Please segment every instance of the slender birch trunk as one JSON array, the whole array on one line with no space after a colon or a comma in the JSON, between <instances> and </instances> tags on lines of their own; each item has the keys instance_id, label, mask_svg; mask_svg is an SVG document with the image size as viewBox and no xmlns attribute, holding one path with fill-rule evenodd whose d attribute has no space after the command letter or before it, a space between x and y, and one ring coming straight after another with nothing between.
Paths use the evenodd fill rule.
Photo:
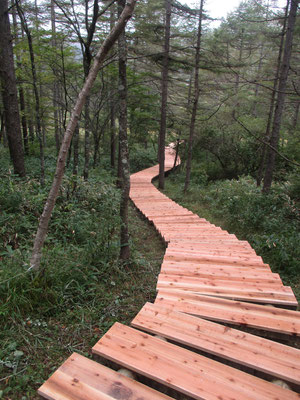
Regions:
<instances>
[{"instance_id":1,"label":"slender birch trunk","mask_svg":"<svg viewBox=\"0 0 300 400\"><path fill-rule=\"evenodd\" d=\"M78 123L79 118L87 97L92 87L97 76L97 74L104 60L110 49L116 41L121 33L124 29L128 20L131 18L136 2L136 0L128 0L122 13L115 27L110 33L103 43L96 56L83 87L79 94L75 105L72 111L71 117L69 122L63 139L58 157L56 169L52 185L41 216L39 222L38 230L35 237L33 250L30 262L30 269L37 271L40 270L40 265L43 245L47 234L50 219L56 200L63 176L69 147L74 132Z\"/></svg>"}]
</instances>

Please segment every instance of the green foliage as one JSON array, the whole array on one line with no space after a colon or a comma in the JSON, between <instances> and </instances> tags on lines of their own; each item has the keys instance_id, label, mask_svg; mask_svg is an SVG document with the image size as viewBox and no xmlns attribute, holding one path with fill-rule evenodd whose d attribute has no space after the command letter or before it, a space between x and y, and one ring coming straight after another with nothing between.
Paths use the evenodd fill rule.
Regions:
<instances>
[{"instance_id":1,"label":"green foliage","mask_svg":"<svg viewBox=\"0 0 300 400\"><path fill-rule=\"evenodd\" d=\"M62 183L56 205L50 222L49 231L43 251L41 274L36 274L28 270L28 263L37 226L51 182L48 176L44 189L39 182L38 175L39 163L33 156L27 157L27 169L31 175L26 180L22 180L8 172L7 152L2 151L3 161L0 167L1 180L0 191L0 327L0 341L2 345L0 349L0 397L19 400L23 398L38 399L36 390L67 357L73 350L88 356L91 347L116 320L128 323L145 302L154 299L156 277L159 269L164 248L155 232L145 228L145 222L139 219L136 211L130 210L131 250L131 260L126 268L119 264L119 206L120 194L114 184L115 179L109 166L105 169L102 165L91 171L89 182L66 173ZM46 156L47 171L54 171L55 157Z\"/></svg>"},{"instance_id":2,"label":"green foliage","mask_svg":"<svg viewBox=\"0 0 300 400\"><path fill-rule=\"evenodd\" d=\"M157 163L157 153L153 147L150 147L146 149L140 146L133 146L135 147L131 148L130 155L130 167L131 173L134 173L154 165Z\"/></svg>"}]
</instances>

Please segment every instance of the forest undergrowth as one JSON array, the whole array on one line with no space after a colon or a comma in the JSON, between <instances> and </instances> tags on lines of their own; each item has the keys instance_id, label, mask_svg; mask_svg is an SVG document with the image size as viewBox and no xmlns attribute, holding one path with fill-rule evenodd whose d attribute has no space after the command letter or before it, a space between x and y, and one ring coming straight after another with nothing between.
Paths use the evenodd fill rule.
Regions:
<instances>
[{"instance_id":1,"label":"forest undergrowth","mask_svg":"<svg viewBox=\"0 0 300 400\"><path fill-rule=\"evenodd\" d=\"M27 158L28 178L21 180L9 172L8 161L2 153L0 200L1 213L0 234L0 343L0 399L38 399L36 390L63 361L74 351L91 358L92 347L112 325L116 320L127 325L145 303L154 299L157 276L164 252L164 246L156 233L131 205L130 212L131 260L127 266L119 264L119 192L115 185L115 179L109 168L102 166L109 163L103 159L103 165L92 171L89 182L85 182L79 177L75 178L67 171L51 221L42 261L43 270L39 275L28 272L28 263L38 219L49 189L50 181L42 189L38 179L38 164L34 158ZM132 159L133 168L148 166L151 161L151 155L142 153ZM55 167L55 157L47 156L47 170Z\"/></svg>"},{"instance_id":2,"label":"forest undergrowth","mask_svg":"<svg viewBox=\"0 0 300 400\"><path fill-rule=\"evenodd\" d=\"M171 173L166 181L165 193L175 201L202 217L230 232L236 234L239 239L248 241L255 250L271 268L273 272L279 272L285 285L291 285L299 302L300 298L300 250L299 246L300 238L300 181L293 176L291 181L283 183L276 183L269 194L263 194L252 177L246 176L236 180L222 180L208 183L206 174L194 170L190 187L187 193L183 193L185 175L184 171Z\"/></svg>"}]
</instances>

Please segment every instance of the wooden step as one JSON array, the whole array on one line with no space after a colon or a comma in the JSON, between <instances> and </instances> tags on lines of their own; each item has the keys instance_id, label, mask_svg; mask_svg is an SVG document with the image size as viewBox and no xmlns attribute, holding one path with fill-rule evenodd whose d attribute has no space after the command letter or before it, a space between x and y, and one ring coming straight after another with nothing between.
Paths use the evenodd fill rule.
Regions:
<instances>
[{"instance_id":1,"label":"wooden step","mask_svg":"<svg viewBox=\"0 0 300 400\"><path fill-rule=\"evenodd\" d=\"M94 353L120 364L138 373L146 376L196 399L209 400L242 400L276 400L280 399L299 400L300 396L296 393L285 389L223 364L159 339L147 334L117 323L110 329L93 348Z\"/></svg>"},{"instance_id":2,"label":"wooden step","mask_svg":"<svg viewBox=\"0 0 300 400\"><path fill-rule=\"evenodd\" d=\"M279 282L274 282L270 284L263 282L251 282L210 279L195 277L176 275L172 275L160 274L158 278L157 289L182 290L219 297L255 302L262 303L266 303L290 306L297 306L297 301L291 288L283 285Z\"/></svg>"},{"instance_id":3,"label":"wooden step","mask_svg":"<svg viewBox=\"0 0 300 400\"><path fill-rule=\"evenodd\" d=\"M239 272L245 271L246 274L248 270L249 271L255 271L259 274L272 274L270 266L266 264L261 266L245 266L241 265L221 264L212 264L187 261L171 260L164 260L163 265L181 268L193 268L203 270L212 271L216 270L221 270L225 272L236 271L241 271Z\"/></svg>"},{"instance_id":4,"label":"wooden step","mask_svg":"<svg viewBox=\"0 0 300 400\"><path fill-rule=\"evenodd\" d=\"M260 282L267 281L276 281L282 283L280 276L276 273L272 273L271 271L263 269L258 269L251 267L250 268L244 267L240 268L232 267L217 267L211 268L206 265L197 265L181 263L174 264L170 264L167 262L163 262L161 269L161 273L171 275L178 275L194 277L211 278L230 280L234 280L245 281L250 282L259 280Z\"/></svg>"},{"instance_id":5,"label":"wooden step","mask_svg":"<svg viewBox=\"0 0 300 400\"><path fill-rule=\"evenodd\" d=\"M177 253L202 254L212 254L222 256L245 257L258 257L254 250L250 249L245 249L241 247L236 248L228 246L224 247L218 248L214 246L205 245L196 247L188 246L181 246L177 243L175 244L169 243L168 247L168 251L176 251Z\"/></svg>"},{"instance_id":6,"label":"wooden step","mask_svg":"<svg viewBox=\"0 0 300 400\"><path fill-rule=\"evenodd\" d=\"M102 365L84 357L74 352L64 363L38 390L39 395L49 400L113 400L117 399L132 400L171 400L171 398L144 385L120 374Z\"/></svg>"},{"instance_id":7,"label":"wooden step","mask_svg":"<svg viewBox=\"0 0 300 400\"><path fill-rule=\"evenodd\" d=\"M287 335L300 336L300 312L243 302L196 294L187 291L163 290L159 290L158 294L155 301L155 304L170 308L175 311L178 311L197 316L214 321L244 326Z\"/></svg>"},{"instance_id":8,"label":"wooden step","mask_svg":"<svg viewBox=\"0 0 300 400\"><path fill-rule=\"evenodd\" d=\"M131 323L132 326L167 338L180 343L249 367L253 368L289 382L300 384L300 350L287 346L224 326L219 324L178 312L147 302Z\"/></svg>"},{"instance_id":9,"label":"wooden step","mask_svg":"<svg viewBox=\"0 0 300 400\"><path fill-rule=\"evenodd\" d=\"M238 265L251 266L266 266L266 265L259 256L252 257L240 257L224 256L209 254L191 253L187 252L184 254L181 252L179 252L168 250L167 251L164 257L164 260L171 260L186 261L202 263L222 264Z\"/></svg>"}]
</instances>

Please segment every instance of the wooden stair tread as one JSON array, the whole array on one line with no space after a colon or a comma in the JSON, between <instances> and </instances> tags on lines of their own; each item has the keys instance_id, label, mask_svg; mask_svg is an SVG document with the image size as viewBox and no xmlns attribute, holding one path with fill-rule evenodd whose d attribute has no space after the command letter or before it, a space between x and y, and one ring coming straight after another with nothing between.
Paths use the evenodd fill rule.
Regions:
<instances>
[{"instance_id":1,"label":"wooden stair tread","mask_svg":"<svg viewBox=\"0 0 300 400\"><path fill-rule=\"evenodd\" d=\"M103 336L93 348L94 353L107 358L137 372L196 399L215 400L219 399L228 400L247 400L268 399L277 400L282 398L299 399L300 395L294 392L287 390L255 377L172 344L120 324L116 322L111 329Z\"/></svg>"},{"instance_id":2,"label":"wooden stair tread","mask_svg":"<svg viewBox=\"0 0 300 400\"><path fill-rule=\"evenodd\" d=\"M236 267L228 268L221 267L217 268L208 268L205 266L196 266L182 263L175 265L170 265L164 261L161 268L161 273L172 275L179 275L184 276L209 278L214 279L227 279L244 281L246 280L250 282L255 280L264 281L274 281L281 282L280 276L276 273L272 273L268 270L260 270L253 268L247 268L237 269Z\"/></svg>"},{"instance_id":3,"label":"wooden stair tread","mask_svg":"<svg viewBox=\"0 0 300 400\"><path fill-rule=\"evenodd\" d=\"M236 301L216 297L201 295L186 291L164 290L159 290L156 298L155 303L159 305L189 314L202 317L214 321L250 327L267 331L276 332L288 335L300 336L300 313L295 311Z\"/></svg>"},{"instance_id":4,"label":"wooden stair tread","mask_svg":"<svg viewBox=\"0 0 300 400\"><path fill-rule=\"evenodd\" d=\"M239 271L250 269L255 270L259 273L263 273L265 272L270 274L271 272L271 268L267 265L258 265L254 266L240 265L228 263L227 264L223 263L206 263L205 261L201 262L192 261L188 260L189 261L182 260L184 261L176 260L164 260L162 264L172 266L177 266L181 265L182 267L187 266L193 266L197 268L206 268L207 270L211 269L212 270L216 269L231 270L235 269Z\"/></svg>"},{"instance_id":5,"label":"wooden stair tread","mask_svg":"<svg viewBox=\"0 0 300 400\"><path fill-rule=\"evenodd\" d=\"M247 333L196 317L178 312L147 302L131 323L133 327L145 330L154 334L160 335L183 344L227 359L241 364L267 373L281 379L298 384L300 383L300 350L280 344L276 342L258 337Z\"/></svg>"},{"instance_id":6,"label":"wooden stair tread","mask_svg":"<svg viewBox=\"0 0 300 400\"><path fill-rule=\"evenodd\" d=\"M86 358L74 352L64 363L38 390L39 395L49 400L108 400L119 399L142 400L171 400L171 398L148 387L140 383L122 375L96 362Z\"/></svg>"},{"instance_id":7,"label":"wooden stair tread","mask_svg":"<svg viewBox=\"0 0 300 400\"><path fill-rule=\"evenodd\" d=\"M184 290L198 293L230 298L241 300L269 303L293 306L297 306L297 301L291 288L283 285L279 282L274 282L271 284L266 283L266 281L260 282L249 282L234 280L236 281L218 279L207 279L203 278L178 275L168 275L160 273L158 278L157 289L180 290Z\"/></svg>"}]
</instances>

